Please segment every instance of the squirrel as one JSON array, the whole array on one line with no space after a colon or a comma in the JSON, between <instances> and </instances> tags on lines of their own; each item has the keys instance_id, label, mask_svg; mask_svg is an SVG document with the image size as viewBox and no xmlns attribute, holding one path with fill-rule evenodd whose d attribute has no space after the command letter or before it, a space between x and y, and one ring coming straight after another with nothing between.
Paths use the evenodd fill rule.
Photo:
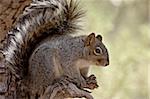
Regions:
<instances>
[{"instance_id":1,"label":"squirrel","mask_svg":"<svg viewBox=\"0 0 150 99\"><path fill-rule=\"evenodd\" d=\"M39 93L43 90L55 80L63 75L69 76L70 78L74 79L78 86L83 87L85 83L85 79L86 79L89 68L90 65L105 66L109 65L109 57L107 49L103 43L101 35L95 35L95 32L88 35L72 36L72 34L77 33L78 30L80 30L80 26L78 23L84 14L84 11L79 7L79 3L77 1L73 0L33 0L29 7L28 6L20 17L17 23L8 33L7 42L3 51L4 56L5 54L5 63L10 72L19 80L25 80L28 82L27 85L34 93Z\"/></svg>"}]
</instances>

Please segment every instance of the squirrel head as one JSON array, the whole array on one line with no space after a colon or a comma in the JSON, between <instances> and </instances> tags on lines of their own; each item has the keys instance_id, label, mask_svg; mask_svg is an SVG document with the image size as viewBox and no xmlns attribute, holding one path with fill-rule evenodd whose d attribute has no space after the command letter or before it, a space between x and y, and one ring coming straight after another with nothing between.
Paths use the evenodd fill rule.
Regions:
<instances>
[{"instance_id":1,"label":"squirrel head","mask_svg":"<svg viewBox=\"0 0 150 99\"><path fill-rule=\"evenodd\" d=\"M84 41L85 50L84 51L86 59L90 61L91 63L92 61L92 64L99 66L105 66L109 65L109 57L107 49L105 46L102 42L102 36L100 35L95 36L95 35L96 34L92 33L86 37Z\"/></svg>"}]
</instances>

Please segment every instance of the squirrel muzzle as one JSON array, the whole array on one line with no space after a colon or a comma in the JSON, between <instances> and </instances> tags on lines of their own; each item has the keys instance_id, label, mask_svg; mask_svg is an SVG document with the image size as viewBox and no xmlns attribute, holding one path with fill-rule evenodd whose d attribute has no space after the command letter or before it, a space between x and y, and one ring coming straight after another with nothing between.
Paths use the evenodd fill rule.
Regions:
<instances>
[{"instance_id":1,"label":"squirrel muzzle","mask_svg":"<svg viewBox=\"0 0 150 99\"><path fill-rule=\"evenodd\" d=\"M96 65L99 66L104 66L104 67L109 65L109 58L106 58L102 59L98 59Z\"/></svg>"}]
</instances>

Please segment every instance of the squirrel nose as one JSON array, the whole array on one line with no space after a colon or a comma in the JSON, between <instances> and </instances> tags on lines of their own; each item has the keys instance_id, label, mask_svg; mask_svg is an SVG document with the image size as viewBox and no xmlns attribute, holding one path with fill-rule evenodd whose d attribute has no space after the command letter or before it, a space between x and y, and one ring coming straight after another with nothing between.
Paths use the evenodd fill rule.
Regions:
<instances>
[{"instance_id":1,"label":"squirrel nose","mask_svg":"<svg viewBox=\"0 0 150 99\"><path fill-rule=\"evenodd\" d=\"M107 61L106 59L104 66L105 66L109 65L109 59L107 57Z\"/></svg>"},{"instance_id":2,"label":"squirrel nose","mask_svg":"<svg viewBox=\"0 0 150 99\"><path fill-rule=\"evenodd\" d=\"M105 66L109 65L108 61L107 63L106 61Z\"/></svg>"}]
</instances>

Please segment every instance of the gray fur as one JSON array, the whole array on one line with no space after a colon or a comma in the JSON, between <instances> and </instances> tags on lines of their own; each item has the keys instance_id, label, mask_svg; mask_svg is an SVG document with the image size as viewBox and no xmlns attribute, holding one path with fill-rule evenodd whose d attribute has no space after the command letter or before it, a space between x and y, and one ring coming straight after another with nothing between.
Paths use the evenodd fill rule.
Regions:
<instances>
[{"instance_id":1,"label":"gray fur","mask_svg":"<svg viewBox=\"0 0 150 99\"><path fill-rule=\"evenodd\" d=\"M76 1L70 0L72 1L62 0L33 0L29 7L28 6L20 17L19 20L13 29L9 32L8 33L7 42L5 48L3 49L3 53L5 56L5 61L6 65L11 72L13 74L19 79L23 77L27 71L28 59L30 56L35 45L42 41L45 37L54 35L55 34L61 34L61 35L74 33L75 31L79 29L79 27L76 22L78 21L81 16L82 18L83 11L79 9L78 4Z\"/></svg>"},{"instance_id":2,"label":"gray fur","mask_svg":"<svg viewBox=\"0 0 150 99\"><path fill-rule=\"evenodd\" d=\"M104 61L107 61L108 57L107 49L105 47L102 42L95 38L96 40L93 45L89 46L85 46L86 37L87 38L89 37L87 36L82 36L74 37L67 35L56 35L52 37L49 37L45 40L39 45L36 48L32 54L30 58L29 65L29 71L27 76L25 80L26 86L28 86L30 93L40 95L40 93L43 93L45 88L50 85L57 79L58 79L62 76L65 75L69 77L74 80L78 87L82 87L86 84L85 80L87 77L88 70L90 65L98 65L95 63L97 63L99 59L104 59ZM98 56L94 54L93 55L96 46L100 46L102 50L104 53L103 54ZM100 64L103 65L104 65L104 63Z\"/></svg>"},{"instance_id":3,"label":"gray fur","mask_svg":"<svg viewBox=\"0 0 150 99\"><path fill-rule=\"evenodd\" d=\"M67 35L63 35L63 36L56 35L51 38L49 38L36 48L32 54L30 58L29 67L29 72L25 80L29 83L27 83L28 88L33 88L29 90L33 90L30 92L35 92L31 94L40 94L47 86L51 84L58 78L63 75L66 75L72 78L82 80L80 79L81 77L79 72L78 74L78 67L75 66L77 60L81 59L85 59L84 54L84 42L85 36L76 37L72 37ZM56 59L57 61L55 66L55 64L53 59ZM58 65L60 66L58 71L56 70ZM38 86L42 86L43 89L42 89Z\"/></svg>"}]
</instances>

